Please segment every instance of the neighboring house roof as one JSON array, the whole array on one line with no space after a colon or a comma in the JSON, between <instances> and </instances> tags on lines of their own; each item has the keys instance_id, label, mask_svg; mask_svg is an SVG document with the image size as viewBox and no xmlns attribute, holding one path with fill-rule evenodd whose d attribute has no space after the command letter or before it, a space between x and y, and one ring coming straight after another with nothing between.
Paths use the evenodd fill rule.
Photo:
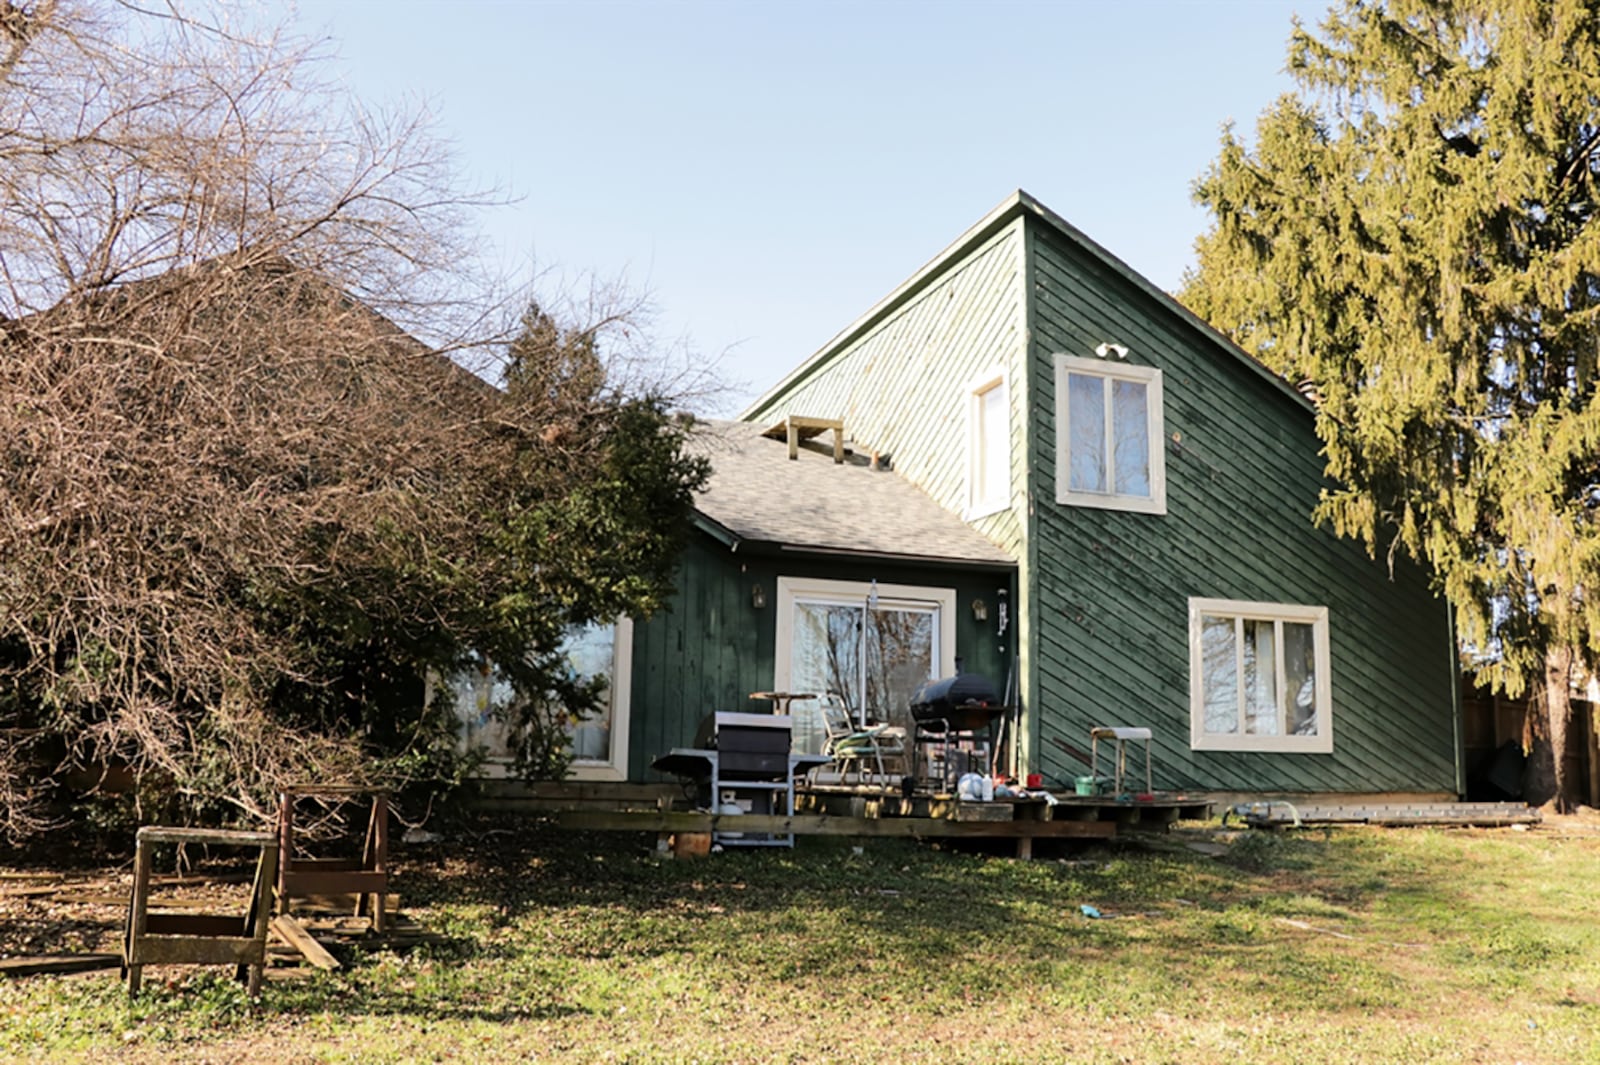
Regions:
<instances>
[{"instance_id":1,"label":"neighboring house roof","mask_svg":"<svg viewBox=\"0 0 1600 1065\"><path fill-rule=\"evenodd\" d=\"M882 300L748 406L742 417L751 417L765 410L773 401L820 369L838 352L905 303L953 263L961 259L1021 215L1027 214L1054 229L1199 333L1221 354L1240 361L1299 405L1313 411L1313 404L1277 374L1101 245L1025 191L1019 188Z\"/></svg>"},{"instance_id":2,"label":"neighboring house roof","mask_svg":"<svg viewBox=\"0 0 1600 1065\"><path fill-rule=\"evenodd\" d=\"M786 440L762 437L763 426L745 422L701 421L690 446L711 461L713 472L707 489L695 499L702 527L737 550L743 543L771 545L790 550L996 566L1015 566L1011 557L920 490L891 471L873 469L863 456L847 455L844 464L835 464L830 450L801 446L796 460L789 460Z\"/></svg>"}]
</instances>

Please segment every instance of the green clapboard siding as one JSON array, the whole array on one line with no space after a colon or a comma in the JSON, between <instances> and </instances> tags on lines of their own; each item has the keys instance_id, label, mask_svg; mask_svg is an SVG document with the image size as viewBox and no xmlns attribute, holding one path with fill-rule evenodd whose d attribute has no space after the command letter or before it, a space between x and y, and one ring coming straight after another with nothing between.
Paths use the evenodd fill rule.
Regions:
<instances>
[{"instance_id":1,"label":"green clapboard siding","mask_svg":"<svg viewBox=\"0 0 1600 1065\"><path fill-rule=\"evenodd\" d=\"M747 700L750 692L770 689L774 679L778 581L779 576L953 588L956 593L956 651L966 669L983 673L1000 686L1006 677L1006 656L995 632L997 589L1012 587L1012 572L971 568L907 566L848 559L732 552L708 537L696 537L684 557L677 576L678 591L667 609L648 619L636 621L630 711L629 780L663 779L648 768L652 759L673 747L689 745L703 716L712 710L769 711L769 704ZM992 607L989 621L974 622L969 604L979 597ZM750 588L759 582L768 594L766 608L752 607Z\"/></svg>"},{"instance_id":2,"label":"green clapboard siding","mask_svg":"<svg viewBox=\"0 0 1600 1065\"><path fill-rule=\"evenodd\" d=\"M982 235L970 252L901 299L894 298L832 344L744 416L749 422L774 422L786 414L842 419L854 446L890 455L895 471L953 513L962 513L967 503L968 397L970 386L996 372L1007 375L1011 402L1012 509L976 520L973 526L1004 549L1017 554L1021 538L1020 504L1026 497L1025 427L1020 412L1025 409L1026 393L1022 224L1015 218L995 232Z\"/></svg>"},{"instance_id":3,"label":"green clapboard siding","mask_svg":"<svg viewBox=\"0 0 1600 1065\"><path fill-rule=\"evenodd\" d=\"M1281 388L1045 219L1027 214L1032 509L1021 581L1027 590L1027 664L1034 762L1049 778L1068 779L1084 770L1060 745L1088 749L1088 730L1096 724L1150 726L1156 735L1157 787L1259 791L1454 791L1456 787L1452 700L1453 658L1446 611L1416 567L1373 562L1358 545L1315 527L1309 518L1324 480L1311 412ZM1193 596L1328 606L1332 673L1334 751L1325 755L1190 751L1187 599ZM1163 370L1168 514L1159 516L1064 506L1055 502L1054 353L1088 356L1105 340L1128 346L1128 362Z\"/></svg>"}]
</instances>

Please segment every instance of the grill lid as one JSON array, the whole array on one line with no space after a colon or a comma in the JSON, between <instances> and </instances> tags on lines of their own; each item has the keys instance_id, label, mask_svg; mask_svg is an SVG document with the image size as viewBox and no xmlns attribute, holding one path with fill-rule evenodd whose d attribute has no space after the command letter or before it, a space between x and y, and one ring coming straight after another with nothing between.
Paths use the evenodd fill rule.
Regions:
<instances>
[{"instance_id":1,"label":"grill lid","mask_svg":"<svg viewBox=\"0 0 1600 1065\"><path fill-rule=\"evenodd\" d=\"M992 719L1005 709L993 684L981 674L959 672L952 676L926 682L914 694L910 708L913 718L920 723L932 724L941 730L945 722L952 730L965 731L986 727Z\"/></svg>"}]
</instances>

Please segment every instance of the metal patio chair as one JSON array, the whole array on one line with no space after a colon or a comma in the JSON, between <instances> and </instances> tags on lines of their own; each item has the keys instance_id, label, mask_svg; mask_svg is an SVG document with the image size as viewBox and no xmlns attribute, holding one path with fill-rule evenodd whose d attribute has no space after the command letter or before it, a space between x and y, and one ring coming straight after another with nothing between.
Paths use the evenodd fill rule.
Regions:
<instances>
[{"instance_id":1,"label":"metal patio chair","mask_svg":"<svg viewBox=\"0 0 1600 1065\"><path fill-rule=\"evenodd\" d=\"M819 700L826 734L822 753L830 757L839 770L841 782L848 783L853 770L857 784L865 784L868 764L873 769L877 783L888 785L887 763L897 763L903 768L906 749L906 733L904 729L886 724L862 726L855 722L837 693L828 693Z\"/></svg>"}]
</instances>

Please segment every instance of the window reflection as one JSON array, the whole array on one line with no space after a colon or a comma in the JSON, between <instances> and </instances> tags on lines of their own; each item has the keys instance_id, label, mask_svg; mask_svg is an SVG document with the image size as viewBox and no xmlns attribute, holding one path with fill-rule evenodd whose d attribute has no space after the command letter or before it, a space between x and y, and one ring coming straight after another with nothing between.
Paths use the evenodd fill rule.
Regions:
<instances>
[{"instance_id":1,"label":"window reflection","mask_svg":"<svg viewBox=\"0 0 1600 1065\"><path fill-rule=\"evenodd\" d=\"M1112 382L1114 445L1115 451L1114 492L1125 495L1148 496L1150 492L1149 457L1149 434L1147 414L1147 389L1143 383L1118 379Z\"/></svg>"},{"instance_id":2,"label":"window reflection","mask_svg":"<svg viewBox=\"0 0 1600 1065\"><path fill-rule=\"evenodd\" d=\"M1082 374L1070 374L1068 378L1068 421L1070 441L1070 490L1103 493L1106 489L1104 381L1100 378Z\"/></svg>"},{"instance_id":3,"label":"window reflection","mask_svg":"<svg viewBox=\"0 0 1600 1065\"><path fill-rule=\"evenodd\" d=\"M610 764L613 760L614 707L618 698L616 684L610 683L615 676L617 625L606 623L569 627L560 649L567 667L582 681L604 676L608 681L597 712L581 719L567 714L563 723L569 739L569 753L576 764ZM489 763L508 764L515 760L516 734L508 720L516 696L511 683L486 657L474 654L472 666L446 679L460 727L460 748L464 751L479 751Z\"/></svg>"},{"instance_id":4,"label":"window reflection","mask_svg":"<svg viewBox=\"0 0 1600 1065\"><path fill-rule=\"evenodd\" d=\"M938 610L934 607L890 605L867 610L864 597L860 605L797 598L794 603L793 644L790 650L790 683L792 690L819 693L836 691L853 719L860 720L863 710L867 718L910 728L909 705L918 686L935 676ZM826 734L818 705L809 702L792 704L794 746L797 751L819 753Z\"/></svg>"}]
</instances>

